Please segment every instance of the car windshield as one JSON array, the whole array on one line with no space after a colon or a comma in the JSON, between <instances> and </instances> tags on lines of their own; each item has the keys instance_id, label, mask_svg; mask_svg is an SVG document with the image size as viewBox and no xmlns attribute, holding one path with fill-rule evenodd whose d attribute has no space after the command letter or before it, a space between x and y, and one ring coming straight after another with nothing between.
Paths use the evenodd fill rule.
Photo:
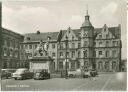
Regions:
<instances>
[{"instance_id":1,"label":"car windshield","mask_svg":"<svg viewBox=\"0 0 128 92\"><path fill-rule=\"evenodd\" d=\"M24 69L16 69L18 70L14 73L22 73L26 70Z\"/></svg>"}]
</instances>

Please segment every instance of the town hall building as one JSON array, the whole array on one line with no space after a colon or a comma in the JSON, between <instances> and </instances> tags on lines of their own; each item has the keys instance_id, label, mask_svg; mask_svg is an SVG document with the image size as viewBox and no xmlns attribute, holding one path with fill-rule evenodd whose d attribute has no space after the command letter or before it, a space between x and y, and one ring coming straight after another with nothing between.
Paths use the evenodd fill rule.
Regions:
<instances>
[{"instance_id":1,"label":"town hall building","mask_svg":"<svg viewBox=\"0 0 128 92\"><path fill-rule=\"evenodd\" d=\"M44 44L47 43L48 43L48 53L46 53L46 54L54 59L54 69L57 70L64 70L62 69L74 70L82 68L93 68L101 72L115 71L119 71L120 70L121 56L121 25L119 25L115 27L109 27L105 24L100 28L94 28L94 27L91 23L89 18L91 17L89 15L87 11L84 22L79 29L73 29L69 27L67 30L60 30L60 32L50 32L42 33L39 31L38 31L35 33L29 33L24 35L24 41L20 43L20 50L21 48L20 55L20 61L25 62L25 61L29 62L29 58L30 60L34 55L34 53L38 46L41 40ZM48 40L47 38L49 37L50 39ZM60 40L58 43L58 39ZM67 41L67 46L66 44Z\"/></svg>"}]
</instances>

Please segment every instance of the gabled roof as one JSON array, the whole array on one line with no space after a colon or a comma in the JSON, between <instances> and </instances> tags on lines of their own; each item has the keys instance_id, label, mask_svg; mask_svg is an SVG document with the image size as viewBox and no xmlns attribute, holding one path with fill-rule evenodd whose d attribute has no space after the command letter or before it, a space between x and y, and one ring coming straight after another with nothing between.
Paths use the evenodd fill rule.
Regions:
<instances>
[{"instance_id":1,"label":"gabled roof","mask_svg":"<svg viewBox=\"0 0 128 92\"><path fill-rule=\"evenodd\" d=\"M81 36L80 35L81 29L72 29L72 30L76 36L77 37ZM68 30L62 30L62 38L64 35L67 31Z\"/></svg>"},{"instance_id":2,"label":"gabled roof","mask_svg":"<svg viewBox=\"0 0 128 92\"><path fill-rule=\"evenodd\" d=\"M43 41L47 41L47 38L48 36L52 38L51 39L52 41L56 41L58 36L59 32L47 32L45 33L38 33L40 34L35 33L31 33L25 34L25 38L28 38L26 37L30 38L29 41L38 41L42 40Z\"/></svg>"},{"instance_id":3,"label":"gabled roof","mask_svg":"<svg viewBox=\"0 0 128 92\"><path fill-rule=\"evenodd\" d=\"M119 27L109 27L108 29L115 37L119 38L120 32ZM94 31L94 36L95 36L101 32L103 28L95 28Z\"/></svg>"}]
</instances>

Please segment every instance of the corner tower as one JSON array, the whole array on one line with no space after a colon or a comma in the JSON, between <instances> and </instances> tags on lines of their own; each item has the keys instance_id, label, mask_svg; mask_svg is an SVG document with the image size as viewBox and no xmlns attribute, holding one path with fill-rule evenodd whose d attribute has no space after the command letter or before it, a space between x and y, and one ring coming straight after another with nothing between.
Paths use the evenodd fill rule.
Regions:
<instances>
[{"instance_id":1,"label":"corner tower","mask_svg":"<svg viewBox=\"0 0 128 92\"><path fill-rule=\"evenodd\" d=\"M93 65L94 67L93 62L94 62L93 57L93 32L94 28L91 23L89 17L90 19L89 13L88 15L88 10L86 10L86 14L85 19L81 27L81 54L82 52L81 59L81 66L85 68L94 68Z\"/></svg>"}]
</instances>

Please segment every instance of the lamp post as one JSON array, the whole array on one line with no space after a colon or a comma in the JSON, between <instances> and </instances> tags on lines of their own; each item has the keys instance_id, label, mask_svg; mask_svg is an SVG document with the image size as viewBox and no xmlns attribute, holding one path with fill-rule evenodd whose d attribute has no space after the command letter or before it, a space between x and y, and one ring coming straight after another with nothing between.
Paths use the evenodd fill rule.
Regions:
<instances>
[{"instance_id":1,"label":"lamp post","mask_svg":"<svg viewBox=\"0 0 128 92\"><path fill-rule=\"evenodd\" d=\"M68 41L68 37L66 36L65 44L66 46L66 68L65 66L66 70L66 80L68 78L68 74L67 65L67 51Z\"/></svg>"}]
</instances>

